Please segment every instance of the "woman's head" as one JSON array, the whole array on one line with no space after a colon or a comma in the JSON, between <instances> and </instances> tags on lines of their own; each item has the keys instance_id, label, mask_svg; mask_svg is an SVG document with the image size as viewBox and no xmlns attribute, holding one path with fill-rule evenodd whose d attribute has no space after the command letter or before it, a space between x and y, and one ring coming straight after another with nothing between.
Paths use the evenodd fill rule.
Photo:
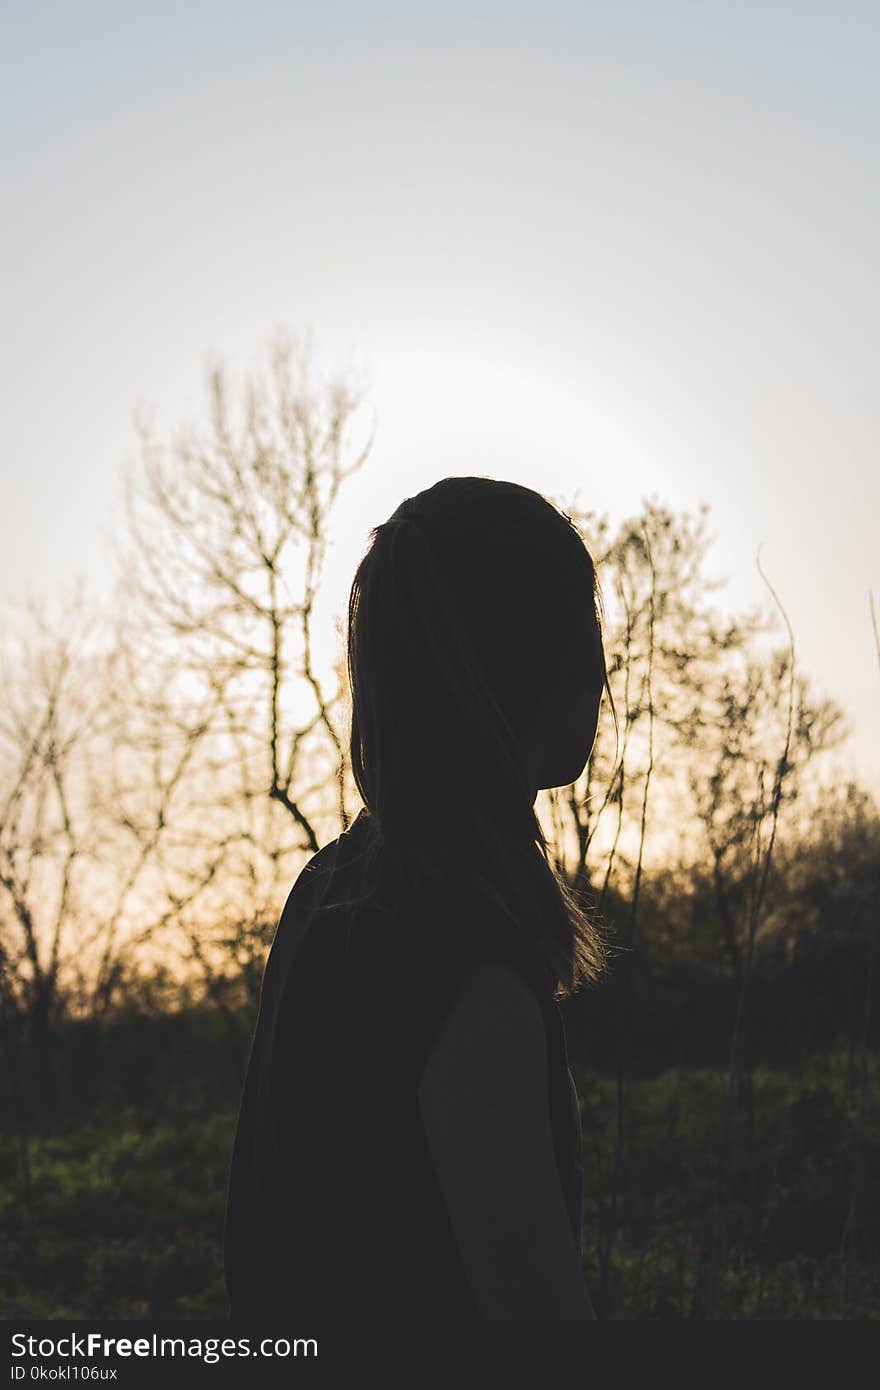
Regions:
<instances>
[{"instance_id":1,"label":"woman's head","mask_svg":"<svg viewBox=\"0 0 880 1390\"><path fill-rule=\"evenodd\" d=\"M351 747L354 777L384 843L420 872L477 879L520 907L538 891L549 911L551 940L544 943L564 991L598 972L599 948L595 934L551 867L533 804L538 787L569 784L580 774L592 748L603 687L609 689L602 642L601 596L591 557L572 521L538 493L513 483L480 477L449 477L405 501L372 534L370 547L358 567L349 602L348 662L353 701Z\"/></svg>"}]
</instances>

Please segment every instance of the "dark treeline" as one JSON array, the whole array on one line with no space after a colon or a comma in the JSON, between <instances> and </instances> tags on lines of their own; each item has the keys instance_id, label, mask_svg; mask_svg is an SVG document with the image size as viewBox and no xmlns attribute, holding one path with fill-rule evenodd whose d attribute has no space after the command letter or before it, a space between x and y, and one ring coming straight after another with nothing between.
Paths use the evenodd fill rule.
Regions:
<instances>
[{"instance_id":1,"label":"dark treeline","mask_svg":"<svg viewBox=\"0 0 880 1390\"><path fill-rule=\"evenodd\" d=\"M721 940L711 885L699 885L686 897L675 879L657 875L642 898L642 927L630 982L626 972L613 966L602 988L583 992L563 1005L574 1051L585 1060L604 1067L614 1064L621 1047L647 1071L678 1064L727 1066L740 982L739 964L711 946L713 933ZM824 901L817 896L810 904L818 919L811 930L801 921L793 940L780 926L762 941L750 982L748 1052L755 1060L793 1066L813 1053L842 1049L855 1078L864 1040L872 1050L880 1043L880 1020L868 994L877 922L867 912L845 911L840 891L844 882L852 901L870 903L876 888L876 858L860 862L852 845L835 866L827 852L822 868ZM609 925L625 917L625 903L617 910L612 903L607 909ZM787 908L792 914L801 913L800 886ZM817 866L813 858L803 869L818 879Z\"/></svg>"},{"instance_id":2,"label":"dark treeline","mask_svg":"<svg viewBox=\"0 0 880 1390\"><path fill-rule=\"evenodd\" d=\"M5 1128L12 1128L17 1105L23 1104L33 1133L84 1118L93 1112L131 1105L146 1116L206 1105L231 1106L237 1102L255 1010L251 1001L223 1013L210 1000L166 1006L164 995L154 996L147 989L104 1018L66 1019L54 1029L48 1053L24 1020L4 1026L5 1048L16 1055L16 1066L0 1068L0 1100ZM613 955L606 981L563 1002L570 1053L577 1064L613 1073L622 1052L638 1075L648 1077L677 1066L727 1068L739 980L734 969L688 937L688 923L712 924L712 906L698 895L686 900L676 891L675 908L665 894L652 895L663 883L663 875L647 887L642 902L642 929L633 981L618 967L624 952ZM843 1058L853 1087L858 1085L872 938L871 924L861 922L845 933L810 934L794 953L777 936L761 952L752 979L748 1053L755 1063L797 1069L808 1058L833 1052ZM879 1046L877 1010L867 1014L869 1050ZM611 943L615 943L613 899L606 909ZM675 949L668 946L667 935L676 936Z\"/></svg>"}]
</instances>

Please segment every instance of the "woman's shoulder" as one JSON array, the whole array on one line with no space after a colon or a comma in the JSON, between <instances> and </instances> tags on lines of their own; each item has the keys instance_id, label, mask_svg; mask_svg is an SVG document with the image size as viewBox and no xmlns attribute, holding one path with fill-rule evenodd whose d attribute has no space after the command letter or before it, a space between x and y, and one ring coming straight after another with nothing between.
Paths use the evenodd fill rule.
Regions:
<instances>
[{"instance_id":1,"label":"woman's shoulder","mask_svg":"<svg viewBox=\"0 0 880 1390\"><path fill-rule=\"evenodd\" d=\"M508 976L512 972L527 982L533 991L544 994L546 975L543 964L519 918L488 881L475 879L465 882L456 881L446 884L443 892L439 894L434 909L442 918L442 929L451 958L471 971L482 965L503 965Z\"/></svg>"},{"instance_id":2,"label":"woman's shoulder","mask_svg":"<svg viewBox=\"0 0 880 1390\"><path fill-rule=\"evenodd\" d=\"M509 905L486 879L460 873L426 875L412 866L401 863L383 847L372 816L364 809L346 830L319 850L304 866L289 895L279 928L296 937L314 922L313 945L320 940L329 951L340 934L344 940L343 970L362 978L368 975L382 976L390 988L427 1001L431 995L443 996L480 964L502 963L520 977L544 1001L549 987L544 969Z\"/></svg>"},{"instance_id":3,"label":"woman's shoulder","mask_svg":"<svg viewBox=\"0 0 880 1390\"><path fill-rule=\"evenodd\" d=\"M518 942L515 923L477 887L439 879L427 890L412 892L400 904L396 917L384 921L381 950L394 958L389 971L397 996L393 1010L415 1046L413 1058L419 1070L450 1013L460 1006L461 997L486 992L489 1003L500 998L499 1008L509 1013L509 995L535 1017L536 1007L545 1014L553 996L540 965Z\"/></svg>"}]
</instances>

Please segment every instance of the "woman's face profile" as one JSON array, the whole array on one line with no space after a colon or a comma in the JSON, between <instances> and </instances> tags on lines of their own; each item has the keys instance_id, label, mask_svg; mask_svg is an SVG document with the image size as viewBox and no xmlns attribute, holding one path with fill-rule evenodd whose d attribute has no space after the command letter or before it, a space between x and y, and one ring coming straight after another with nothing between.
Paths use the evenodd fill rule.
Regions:
<instances>
[{"instance_id":1,"label":"woman's face profile","mask_svg":"<svg viewBox=\"0 0 880 1390\"><path fill-rule=\"evenodd\" d=\"M552 696L542 722L524 741L524 751L535 794L538 790L570 785L581 775L592 751L597 733L603 687L596 688L592 681L581 679L558 688Z\"/></svg>"}]
</instances>

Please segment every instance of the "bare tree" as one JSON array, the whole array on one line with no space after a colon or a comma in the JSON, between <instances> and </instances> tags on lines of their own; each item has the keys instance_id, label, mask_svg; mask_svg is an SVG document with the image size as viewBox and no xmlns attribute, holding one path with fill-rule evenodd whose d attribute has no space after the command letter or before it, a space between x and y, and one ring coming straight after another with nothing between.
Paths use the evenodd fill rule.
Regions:
<instances>
[{"instance_id":1,"label":"bare tree","mask_svg":"<svg viewBox=\"0 0 880 1390\"><path fill-rule=\"evenodd\" d=\"M187 754L186 775L163 811L164 825L174 824L162 863L165 901L189 958L218 1002L242 975L254 987L291 855L315 852L326 837L347 826L352 788L347 756L348 691L339 659L321 671L312 634L333 509L342 485L367 459L374 431L353 373L320 375L311 348L279 332L270 348L267 367L249 376L238 392L219 363L208 370L208 415L203 427L181 429L163 446L142 414L137 423L142 459L126 480L126 542L119 552L121 635L132 671L174 667L163 690L141 680L132 714L155 770L153 800L170 786L171 767L159 768L171 743Z\"/></svg>"},{"instance_id":2,"label":"bare tree","mask_svg":"<svg viewBox=\"0 0 880 1390\"><path fill-rule=\"evenodd\" d=\"M53 615L45 603L30 602L23 613L11 614L2 655L2 700L0 720L0 992L7 1021L17 1020L39 1046L46 1044L56 1025L67 1016L101 1016L119 978L132 924L154 897L156 881L148 882L168 832L168 806L186 772L192 744L174 749L170 713L163 726L164 766L152 770L162 789L151 805L138 761L133 674L126 666L124 644L114 640L114 614L86 600L80 585Z\"/></svg>"},{"instance_id":3,"label":"bare tree","mask_svg":"<svg viewBox=\"0 0 880 1390\"><path fill-rule=\"evenodd\" d=\"M44 1041L65 1004L64 967L83 944L77 928L83 909L84 871L94 851L95 840L84 783L89 747L105 715L102 683L90 678L94 657L91 642L94 620L79 588L55 618L44 605L31 600L23 613L11 614L2 656L2 701L0 705L0 769L3 783L0 805L0 992L7 1018L25 1020L35 1038Z\"/></svg>"},{"instance_id":4,"label":"bare tree","mask_svg":"<svg viewBox=\"0 0 880 1390\"><path fill-rule=\"evenodd\" d=\"M814 699L806 678L795 679L792 652L762 652L757 640L774 629L775 615L756 606L731 618L718 610L711 598L721 582L706 576L708 507L678 517L656 501L646 501L641 516L626 519L613 534L607 520L567 505L595 559L605 600L609 678L620 719L619 739L607 719L600 721L595 749L581 779L569 789L549 793L557 863L577 886L594 890L593 910L610 924L620 953L612 973L617 1051L616 1136L609 1174L610 1200L602 1210L599 1234L600 1283L605 1288L615 1239L626 1205L629 1102L626 1053L637 1006L641 903L650 872L675 873L683 892L702 878L708 848L725 955L738 980L738 1001L731 1058L731 1085L737 1088L744 1073L749 984L757 939L768 923L769 867L779 825L791 810L791 827L806 772L842 735L842 715L833 702ZM643 944L655 957L659 946L649 937Z\"/></svg>"},{"instance_id":5,"label":"bare tree","mask_svg":"<svg viewBox=\"0 0 880 1390\"><path fill-rule=\"evenodd\" d=\"M720 584L705 575L707 506L692 515L677 516L656 501L646 501L639 517L625 519L612 535L607 520L568 504L565 509L582 533L596 563L605 602L605 640L610 682L621 726L612 742L610 720L601 721L594 751L581 779L569 789L549 793L558 862L578 888L598 888L594 909L601 920L609 914L618 946L624 949L614 968L617 1075L615 1140L609 1179L612 1193L601 1214L599 1230L599 1282L605 1302L612 1252L623 1213L627 1187L628 1048L635 1003L640 900L649 851L654 863L669 862L680 848L669 827L688 829L693 814L685 799L686 783L680 763L681 735L697 692L717 679L718 666L732 653L744 648L760 627L760 616L752 612L733 622L713 610L708 597Z\"/></svg>"},{"instance_id":6,"label":"bare tree","mask_svg":"<svg viewBox=\"0 0 880 1390\"><path fill-rule=\"evenodd\" d=\"M809 767L824 753L838 746L846 731L842 712L833 700L813 697L808 678L795 675L793 647L773 651L767 659L750 652L738 669L726 668L687 727L688 778L711 869L717 913L727 960L735 973L749 968L760 925L760 910L767 890L768 846L772 849L779 823L789 821L791 832L797 833L799 799Z\"/></svg>"},{"instance_id":7,"label":"bare tree","mask_svg":"<svg viewBox=\"0 0 880 1390\"><path fill-rule=\"evenodd\" d=\"M670 858L680 847L668 832L671 826L686 830L692 815L683 750L704 689L711 689L734 654L745 651L768 621L756 609L731 619L711 604L711 595L722 583L706 574L708 508L704 503L695 514L678 514L650 499L639 516L625 519L612 534L608 521L569 503L566 509L588 544L597 566L606 608L605 644L610 683L620 718L619 738L606 717L600 721L595 748L581 778L563 792L548 793L556 832L563 839L558 853L573 883L597 888L600 914L617 876L628 889L631 919L638 912L638 887L649 844L654 860ZM657 818L652 834L649 807L651 783L656 783Z\"/></svg>"}]
</instances>

